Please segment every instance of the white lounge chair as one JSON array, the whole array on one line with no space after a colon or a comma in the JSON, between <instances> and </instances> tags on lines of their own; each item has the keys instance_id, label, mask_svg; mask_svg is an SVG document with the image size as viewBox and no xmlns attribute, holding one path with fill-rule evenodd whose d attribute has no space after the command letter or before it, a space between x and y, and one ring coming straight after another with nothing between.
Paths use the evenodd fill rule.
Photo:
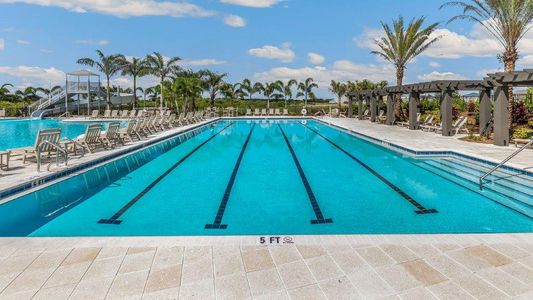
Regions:
<instances>
[{"instance_id":1,"label":"white lounge chair","mask_svg":"<svg viewBox=\"0 0 533 300\"><path fill-rule=\"evenodd\" d=\"M93 119L97 119L99 115L99 111L97 110L93 110L91 115L90 118Z\"/></svg>"},{"instance_id":2,"label":"white lounge chair","mask_svg":"<svg viewBox=\"0 0 533 300\"><path fill-rule=\"evenodd\" d=\"M268 109L264 108L262 109L261 110L261 116L266 116L267 114L267 110Z\"/></svg>"},{"instance_id":3,"label":"white lounge chair","mask_svg":"<svg viewBox=\"0 0 533 300\"><path fill-rule=\"evenodd\" d=\"M255 107L253 115L256 116L260 116L260 111L257 107L256 109Z\"/></svg>"},{"instance_id":4,"label":"white lounge chair","mask_svg":"<svg viewBox=\"0 0 533 300\"><path fill-rule=\"evenodd\" d=\"M250 108L247 108L246 111L246 116L251 116L252 114L252 112Z\"/></svg>"},{"instance_id":5,"label":"white lounge chair","mask_svg":"<svg viewBox=\"0 0 533 300\"><path fill-rule=\"evenodd\" d=\"M30 158L35 157L39 163L40 162L43 154L49 157L54 154L59 155L58 148L63 149L59 146L59 142L61 138L61 128L54 128L50 129L41 129L38 133L35 141L34 146L12 149L11 152L13 156L18 155L23 155L23 164Z\"/></svg>"},{"instance_id":6,"label":"white lounge chair","mask_svg":"<svg viewBox=\"0 0 533 300\"><path fill-rule=\"evenodd\" d=\"M283 114L284 116L288 116L289 112L288 114L288 109L284 108L283 110Z\"/></svg>"},{"instance_id":7,"label":"white lounge chair","mask_svg":"<svg viewBox=\"0 0 533 300\"><path fill-rule=\"evenodd\" d=\"M113 123L109 123L107 130L101 134L101 138L103 143L107 146L112 148L119 143L124 143L121 139L119 134L120 124L119 122L111 122Z\"/></svg>"},{"instance_id":8,"label":"white lounge chair","mask_svg":"<svg viewBox=\"0 0 533 300\"><path fill-rule=\"evenodd\" d=\"M79 143L91 153L98 148L106 148L101 137L101 124L92 124L87 126L85 133L77 138L76 141Z\"/></svg>"}]
</instances>

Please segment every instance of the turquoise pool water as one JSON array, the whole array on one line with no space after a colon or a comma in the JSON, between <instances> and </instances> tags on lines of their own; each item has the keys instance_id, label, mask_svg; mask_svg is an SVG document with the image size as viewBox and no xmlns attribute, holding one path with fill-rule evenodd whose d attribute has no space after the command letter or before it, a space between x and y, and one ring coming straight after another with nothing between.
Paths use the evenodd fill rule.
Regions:
<instances>
[{"instance_id":1,"label":"turquoise pool water","mask_svg":"<svg viewBox=\"0 0 533 300\"><path fill-rule=\"evenodd\" d=\"M188 133L4 204L0 206L0 236L125 236L287 234L355 234L533 232L533 219L521 214L419 167L420 161L396 153L315 121L288 121L220 121Z\"/></svg>"},{"instance_id":2,"label":"turquoise pool water","mask_svg":"<svg viewBox=\"0 0 533 300\"><path fill-rule=\"evenodd\" d=\"M40 129L55 128L62 128L62 137L75 138L84 133L88 122L81 123L69 122L63 122L53 119L48 119L36 120L26 119L24 120L0 120L0 151L16 148L31 146L35 143L35 139L37 134Z\"/></svg>"}]
</instances>

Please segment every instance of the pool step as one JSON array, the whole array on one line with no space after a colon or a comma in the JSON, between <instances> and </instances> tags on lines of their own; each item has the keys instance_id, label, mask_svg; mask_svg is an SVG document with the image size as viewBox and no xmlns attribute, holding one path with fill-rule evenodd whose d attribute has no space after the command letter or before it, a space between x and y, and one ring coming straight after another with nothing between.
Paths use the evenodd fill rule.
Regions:
<instances>
[{"instance_id":1,"label":"pool step","mask_svg":"<svg viewBox=\"0 0 533 300\"><path fill-rule=\"evenodd\" d=\"M510 182L514 184L520 184L533 189L533 177L528 176L511 172L504 169L498 169L492 174L486 178L486 181L496 180L500 181L505 180L506 182ZM469 168L473 170L481 173L480 176L484 175L487 172L493 167L479 163L469 161L461 159L446 159L451 163Z\"/></svg>"},{"instance_id":2,"label":"pool step","mask_svg":"<svg viewBox=\"0 0 533 300\"><path fill-rule=\"evenodd\" d=\"M484 184L484 188L488 188L503 194L511 196L530 205L533 205L533 182L529 183L524 180L515 180L517 177L508 177L510 174L495 174L491 179L497 180L493 182L487 182ZM439 164L439 167L443 168L448 172L453 173L457 175L478 184L479 178L487 171L485 170L474 169L475 167L470 167L463 164L458 164L450 160L436 160L427 163L434 164Z\"/></svg>"},{"instance_id":3,"label":"pool step","mask_svg":"<svg viewBox=\"0 0 533 300\"><path fill-rule=\"evenodd\" d=\"M470 175L465 175L461 172L452 172L441 164L430 161L423 161L416 164L420 167L430 172L466 188L473 192L477 193L491 200L499 203L530 217L533 218L533 206L514 197L514 195L510 193L505 193L495 190L493 186L487 185L481 192L477 181L477 177Z\"/></svg>"}]
</instances>

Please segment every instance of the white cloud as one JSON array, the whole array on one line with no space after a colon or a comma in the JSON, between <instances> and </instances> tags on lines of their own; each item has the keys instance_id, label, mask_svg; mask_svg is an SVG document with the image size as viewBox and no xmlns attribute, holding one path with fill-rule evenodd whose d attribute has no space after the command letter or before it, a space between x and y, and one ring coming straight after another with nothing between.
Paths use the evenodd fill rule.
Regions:
<instances>
[{"instance_id":1,"label":"white cloud","mask_svg":"<svg viewBox=\"0 0 533 300\"><path fill-rule=\"evenodd\" d=\"M533 55L526 55L524 56L520 56L518 61L516 62L521 65L526 65L530 66L533 65Z\"/></svg>"},{"instance_id":2,"label":"white cloud","mask_svg":"<svg viewBox=\"0 0 533 300\"><path fill-rule=\"evenodd\" d=\"M53 53L54 51L50 49L46 49L45 48L38 50L43 53L50 54L48 53Z\"/></svg>"},{"instance_id":3,"label":"white cloud","mask_svg":"<svg viewBox=\"0 0 533 300\"><path fill-rule=\"evenodd\" d=\"M76 40L75 42L76 44L93 45L104 46L109 44L110 42L107 40Z\"/></svg>"},{"instance_id":4,"label":"white cloud","mask_svg":"<svg viewBox=\"0 0 533 300\"><path fill-rule=\"evenodd\" d=\"M290 79L304 80L310 76L323 88L329 86L331 80L344 81L352 80L350 81L360 80L365 78L374 81L388 80L393 81L395 77L395 70L389 65L367 65L357 64L347 60L340 60L334 62L331 68L321 67L309 67L297 68L277 67L265 72L256 73L254 76L255 79L261 81L268 81L281 80L286 81Z\"/></svg>"},{"instance_id":5,"label":"white cloud","mask_svg":"<svg viewBox=\"0 0 533 300\"><path fill-rule=\"evenodd\" d=\"M498 68L495 68L491 69L485 69L479 70L476 74L477 76L482 78L487 76L487 74L499 72L503 72L503 69Z\"/></svg>"},{"instance_id":6,"label":"white cloud","mask_svg":"<svg viewBox=\"0 0 533 300\"><path fill-rule=\"evenodd\" d=\"M275 46L267 45L260 48L249 49L248 54L259 58L272 59L276 59L286 63L292 62L295 57L295 53L290 49L291 44L287 42L282 45L281 48Z\"/></svg>"},{"instance_id":7,"label":"white cloud","mask_svg":"<svg viewBox=\"0 0 533 300\"><path fill-rule=\"evenodd\" d=\"M160 16L183 17L201 17L210 16L215 13L193 4L181 1L166 1L144 0L0 0L0 3L22 3L43 6L49 6L60 7L76 13L82 13L93 12L111 15L119 17Z\"/></svg>"},{"instance_id":8,"label":"white cloud","mask_svg":"<svg viewBox=\"0 0 533 300\"><path fill-rule=\"evenodd\" d=\"M25 45L29 45L30 43L29 41L25 40L20 40L20 39L15 42L18 44Z\"/></svg>"},{"instance_id":9,"label":"white cloud","mask_svg":"<svg viewBox=\"0 0 533 300\"><path fill-rule=\"evenodd\" d=\"M5 44L4 39L0 39L0 50L4 50L5 46Z\"/></svg>"},{"instance_id":10,"label":"white cloud","mask_svg":"<svg viewBox=\"0 0 533 300\"><path fill-rule=\"evenodd\" d=\"M442 66L443 65L439 63L434 61L430 61L428 65L431 67L436 68L438 68Z\"/></svg>"},{"instance_id":11,"label":"white cloud","mask_svg":"<svg viewBox=\"0 0 533 300\"><path fill-rule=\"evenodd\" d=\"M186 59L180 61L179 64L183 66L192 66L190 67L198 66L202 66L219 65L226 64L227 62L214 59L204 59L192 60Z\"/></svg>"},{"instance_id":12,"label":"white cloud","mask_svg":"<svg viewBox=\"0 0 533 300\"><path fill-rule=\"evenodd\" d=\"M270 7L282 1L280 0L220 0L221 4L222 3L237 5L249 7L262 8Z\"/></svg>"},{"instance_id":13,"label":"white cloud","mask_svg":"<svg viewBox=\"0 0 533 300\"><path fill-rule=\"evenodd\" d=\"M317 53L311 52L309 52L308 55L308 59L310 63L317 65L321 64L325 61L325 57Z\"/></svg>"},{"instance_id":14,"label":"white cloud","mask_svg":"<svg viewBox=\"0 0 533 300\"><path fill-rule=\"evenodd\" d=\"M467 56L480 57L494 57L504 50L497 40L490 35L481 25L474 25L472 29L468 35L464 35L445 29L438 29L433 32L431 37L441 36L442 38L420 55L424 56L438 58L457 59ZM381 37L383 34L382 30L374 28L364 30L363 34L353 39L358 46L372 50L378 50L374 40ZM533 31L530 30L520 42L518 46L519 50L522 55L528 55L533 54Z\"/></svg>"},{"instance_id":15,"label":"white cloud","mask_svg":"<svg viewBox=\"0 0 533 300\"><path fill-rule=\"evenodd\" d=\"M467 79L465 76L451 72L441 72L433 71L433 72L417 76L417 79L423 81L447 80L463 80Z\"/></svg>"},{"instance_id":16,"label":"white cloud","mask_svg":"<svg viewBox=\"0 0 533 300\"><path fill-rule=\"evenodd\" d=\"M245 27L246 25L246 20L243 18L239 16L235 15L226 15L224 18L224 23L229 26L234 27Z\"/></svg>"},{"instance_id":17,"label":"white cloud","mask_svg":"<svg viewBox=\"0 0 533 300\"><path fill-rule=\"evenodd\" d=\"M64 72L53 67L48 68L25 66L10 67L2 66L0 68L0 73L17 80L18 82L15 84L22 86L47 86L50 84L63 84L65 78L65 74Z\"/></svg>"}]
</instances>

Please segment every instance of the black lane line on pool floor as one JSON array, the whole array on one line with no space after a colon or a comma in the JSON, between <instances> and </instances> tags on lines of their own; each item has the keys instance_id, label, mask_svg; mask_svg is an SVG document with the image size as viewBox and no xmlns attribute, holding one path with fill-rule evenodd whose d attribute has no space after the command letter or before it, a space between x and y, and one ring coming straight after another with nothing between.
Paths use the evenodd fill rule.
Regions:
<instances>
[{"instance_id":1,"label":"black lane line on pool floor","mask_svg":"<svg viewBox=\"0 0 533 300\"><path fill-rule=\"evenodd\" d=\"M173 165L161 175L151 183L142 191L135 197L131 200L109 219L102 219L97 222L100 224L108 224L119 225L123 221L118 219L147 193L175 169L197 151L213 139L222 132L234 124L231 123L219 131L197 146L186 155Z\"/></svg>"},{"instance_id":2,"label":"black lane line on pool floor","mask_svg":"<svg viewBox=\"0 0 533 300\"><path fill-rule=\"evenodd\" d=\"M358 163L362 166L368 171L379 179L399 194L410 203L418 209L414 212L417 214L421 214L438 213L437 209L428 209L423 206L402 190L382 176L377 172L356 157L331 140L312 128L311 128L303 124L301 125L310 130L348 156L353 160Z\"/></svg>"},{"instance_id":3,"label":"black lane line on pool floor","mask_svg":"<svg viewBox=\"0 0 533 300\"><path fill-rule=\"evenodd\" d=\"M230 178L227 185L215 218L213 224L205 224L205 229L227 229L227 224L222 224L222 221L229 198L241 163L246 149L251 138L254 129L256 124L254 123L252 126L243 146L236 162Z\"/></svg>"},{"instance_id":4,"label":"black lane line on pool floor","mask_svg":"<svg viewBox=\"0 0 533 300\"><path fill-rule=\"evenodd\" d=\"M310 220L311 224L319 224L332 223L334 219L328 218L324 218L324 217L317 200L307 178L303 169L297 157L295 152L290 143L286 135L281 126L277 124L279 128L288 147L292 157L302 181L305 188L315 214L316 218L315 220Z\"/></svg>"}]
</instances>

